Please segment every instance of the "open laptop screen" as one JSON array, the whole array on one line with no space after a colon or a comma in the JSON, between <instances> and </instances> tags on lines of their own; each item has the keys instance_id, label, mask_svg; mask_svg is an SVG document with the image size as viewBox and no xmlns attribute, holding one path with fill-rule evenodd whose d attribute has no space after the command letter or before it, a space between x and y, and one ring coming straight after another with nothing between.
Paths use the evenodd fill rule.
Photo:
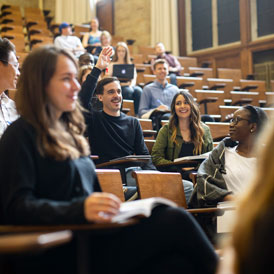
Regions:
<instances>
[{"instance_id":1,"label":"open laptop screen","mask_svg":"<svg viewBox=\"0 0 274 274\"><path fill-rule=\"evenodd\" d=\"M134 64L114 64L113 67L113 76L115 76L120 80L130 80L134 78Z\"/></svg>"}]
</instances>

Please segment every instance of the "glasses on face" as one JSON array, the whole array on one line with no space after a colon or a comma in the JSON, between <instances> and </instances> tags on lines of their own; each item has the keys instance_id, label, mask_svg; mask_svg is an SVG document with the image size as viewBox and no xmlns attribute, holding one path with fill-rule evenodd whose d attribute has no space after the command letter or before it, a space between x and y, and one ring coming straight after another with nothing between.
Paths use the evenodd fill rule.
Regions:
<instances>
[{"instance_id":1,"label":"glasses on face","mask_svg":"<svg viewBox=\"0 0 274 274\"><path fill-rule=\"evenodd\" d=\"M238 116L234 117L230 120L230 123L234 123L232 124L237 125L238 123L239 122L243 120L245 120L249 122L249 120L244 118L242 118Z\"/></svg>"},{"instance_id":2,"label":"glasses on face","mask_svg":"<svg viewBox=\"0 0 274 274\"><path fill-rule=\"evenodd\" d=\"M4 63L12 65L17 71L19 68L19 62L9 62L5 60L0 59L0 61L4 62Z\"/></svg>"}]
</instances>

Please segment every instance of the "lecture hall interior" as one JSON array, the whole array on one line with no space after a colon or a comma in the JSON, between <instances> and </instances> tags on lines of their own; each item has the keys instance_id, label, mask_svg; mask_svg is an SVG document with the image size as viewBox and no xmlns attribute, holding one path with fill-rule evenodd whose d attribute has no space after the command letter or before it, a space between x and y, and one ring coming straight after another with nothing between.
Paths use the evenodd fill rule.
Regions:
<instances>
[{"instance_id":1,"label":"lecture hall interior","mask_svg":"<svg viewBox=\"0 0 274 274\"><path fill-rule=\"evenodd\" d=\"M78 38L67 43L81 43L73 48L70 44L66 49L75 61L80 72L78 79L83 89L88 81L97 73L94 89L98 80L113 76L121 81L120 91L123 97L118 113L138 123L143 151L131 150L132 155L120 154L104 161L105 153L93 155L92 151L100 151L92 146L92 136L86 136L91 147L92 168L98 184L103 192L115 194L125 204L154 197L163 197L176 203L196 231L190 238L184 237L175 245L162 241L170 253L165 262L164 255L137 257L142 242L144 250L157 250L156 237L146 241L149 237L143 227L145 217L141 213L120 222L84 221L83 208L81 221L49 222L50 218L41 218L41 222L18 222L4 211L12 200L8 195L4 202L0 201L0 273L6 274L21 273L73 273L77 274L96 273L142 273L274 273L266 270L268 252L274 245L271 238L262 256L250 250L264 247L257 241L247 242L255 232L251 228L241 242L236 242L240 237L235 228L243 229L253 217L244 207L252 197L251 187L244 185L249 191L234 195L228 186L226 171L216 167L214 175L202 174L200 167L214 157L209 154L212 148L216 156L225 138L238 142L234 151L247 158L248 166L257 172L249 174L244 173L249 169L242 169L240 178L254 184L263 168L259 169L263 162L254 162L253 148L259 150L261 155L266 155L267 149L259 149L258 139L253 138L253 131L259 131L259 124L265 113L270 121L274 111L274 0L0 0L0 38L9 40L15 46L19 77L26 77L22 70L24 62L36 51L47 45L57 46L56 39L67 35L63 30L70 28L70 35ZM187 123L188 133L183 133L183 119L178 113L175 97L168 100L168 107L158 98L156 104L166 106L164 110L155 105L144 114L141 110L148 95L150 87L160 79L161 73L156 68L169 66L169 74L165 72L163 82L157 83L161 90L174 85L189 108L195 108L202 126L193 125L193 109ZM2 134L2 115L6 124L3 129L9 128L12 121L5 121L8 111L1 107L3 96L17 102L18 91L15 87L2 88L0 92L0 141ZM217 200L205 200L208 180L216 175L217 169L221 175L213 183L212 195L219 195ZM104 95L98 92L96 96L91 96L89 104L106 112ZM201 130L202 136L209 129L210 145L205 151L197 142L199 137L195 131ZM125 256L125 268L120 262L111 267L106 265L100 270L99 264L110 264L115 261L111 255L121 248L117 255ZM122 64L133 69L131 77L125 79L114 71ZM179 134L186 149L193 145L191 154L187 155L180 149L177 154L175 137ZM81 65L79 57L83 53L91 55L91 63ZM12 63L3 57L0 44L0 74L3 67ZM171 130L172 120L181 132L168 132L164 138L164 129ZM262 131L263 145L270 150L266 130ZM42 200L41 189L36 188L33 199ZM186 179L191 185L191 197L187 197ZM98 44L88 44L93 35L97 35ZM135 138L138 133L135 129L124 134ZM106 237L110 238L110 233L113 241L105 247L98 242L106 243ZM168 60L173 60L179 69L174 72ZM156 216L152 227L163 226ZM103 56L110 45L112 49L112 56ZM214 190L222 179L225 189ZM118 49L126 51L123 63ZM0 192L5 188L3 180L0 174ZM163 45L164 51L160 56L156 48ZM104 46L103 35L110 39L108 45ZM242 228L240 222L243 211L246 215ZM128 152L131 141L123 140ZM235 140L231 137L238 130L242 130ZM247 138L240 136L248 126ZM17 175L15 164L10 176ZM156 157L166 157L162 162L157 162ZM208 154L203 158L194 157L203 153ZM75 190L71 190L71 195L81 195ZM174 251L180 243L182 252ZM173 161L186 156L194 158ZM125 239L119 248L119 237ZM92 240L100 247L92 248ZM208 256L208 261L202 259L205 252ZM259 205L254 207L254 212L259 212ZM205 136L198 140L205 144ZM5 162L0 154L0 165ZM157 59L166 59L162 65ZM97 122L93 129L104 123ZM82 109L86 120L87 110ZM234 161L227 158L227 165ZM181 231L190 235L193 231ZM193 240L194 246L186 245ZM233 196L233 201L224 199ZM0 193L0 199L7 195ZM153 168L143 168L151 164ZM0 75L0 88L3 79ZM72 202L77 198L70 196ZM238 129L244 123L249 124ZM106 143L106 149L112 148ZM181 263L181 272L177 268ZM41 214L48 211L41 209ZM259 200L263 194L258 193ZM97 31L91 28L96 25ZM128 253L133 252L131 259Z\"/></svg>"}]
</instances>

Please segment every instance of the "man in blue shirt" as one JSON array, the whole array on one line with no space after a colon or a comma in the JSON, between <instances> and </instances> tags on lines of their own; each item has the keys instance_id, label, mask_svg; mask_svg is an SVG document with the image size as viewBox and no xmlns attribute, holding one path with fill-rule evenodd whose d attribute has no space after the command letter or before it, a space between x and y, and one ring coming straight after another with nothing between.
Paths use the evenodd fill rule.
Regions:
<instances>
[{"instance_id":1,"label":"man in blue shirt","mask_svg":"<svg viewBox=\"0 0 274 274\"><path fill-rule=\"evenodd\" d=\"M141 97L139 109L139 116L143 118L150 118L150 114L156 109L162 111L166 111L170 110L171 103L174 96L179 90L177 86L169 84L166 79L166 77L168 74L168 65L165 60L159 59L154 62L153 69L154 73L156 76L156 80L152 83L144 87Z\"/></svg>"}]
</instances>

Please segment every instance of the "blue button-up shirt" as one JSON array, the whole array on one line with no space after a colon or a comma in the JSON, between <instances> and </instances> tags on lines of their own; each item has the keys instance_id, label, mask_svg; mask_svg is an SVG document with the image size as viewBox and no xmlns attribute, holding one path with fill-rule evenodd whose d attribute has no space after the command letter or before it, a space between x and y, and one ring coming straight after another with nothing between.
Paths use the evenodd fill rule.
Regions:
<instances>
[{"instance_id":1,"label":"blue button-up shirt","mask_svg":"<svg viewBox=\"0 0 274 274\"><path fill-rule=\"evenodd\" d=\"M173 97L177 94L179 90L177 86L170 84L166 81L165 85L160 84L156 79L154 82L144 87L141 97L139 108L139 115L140 117L151 110L156 108L161 105L165 105L169 107L170 108Z\"/></svg>"}]
</instances>

